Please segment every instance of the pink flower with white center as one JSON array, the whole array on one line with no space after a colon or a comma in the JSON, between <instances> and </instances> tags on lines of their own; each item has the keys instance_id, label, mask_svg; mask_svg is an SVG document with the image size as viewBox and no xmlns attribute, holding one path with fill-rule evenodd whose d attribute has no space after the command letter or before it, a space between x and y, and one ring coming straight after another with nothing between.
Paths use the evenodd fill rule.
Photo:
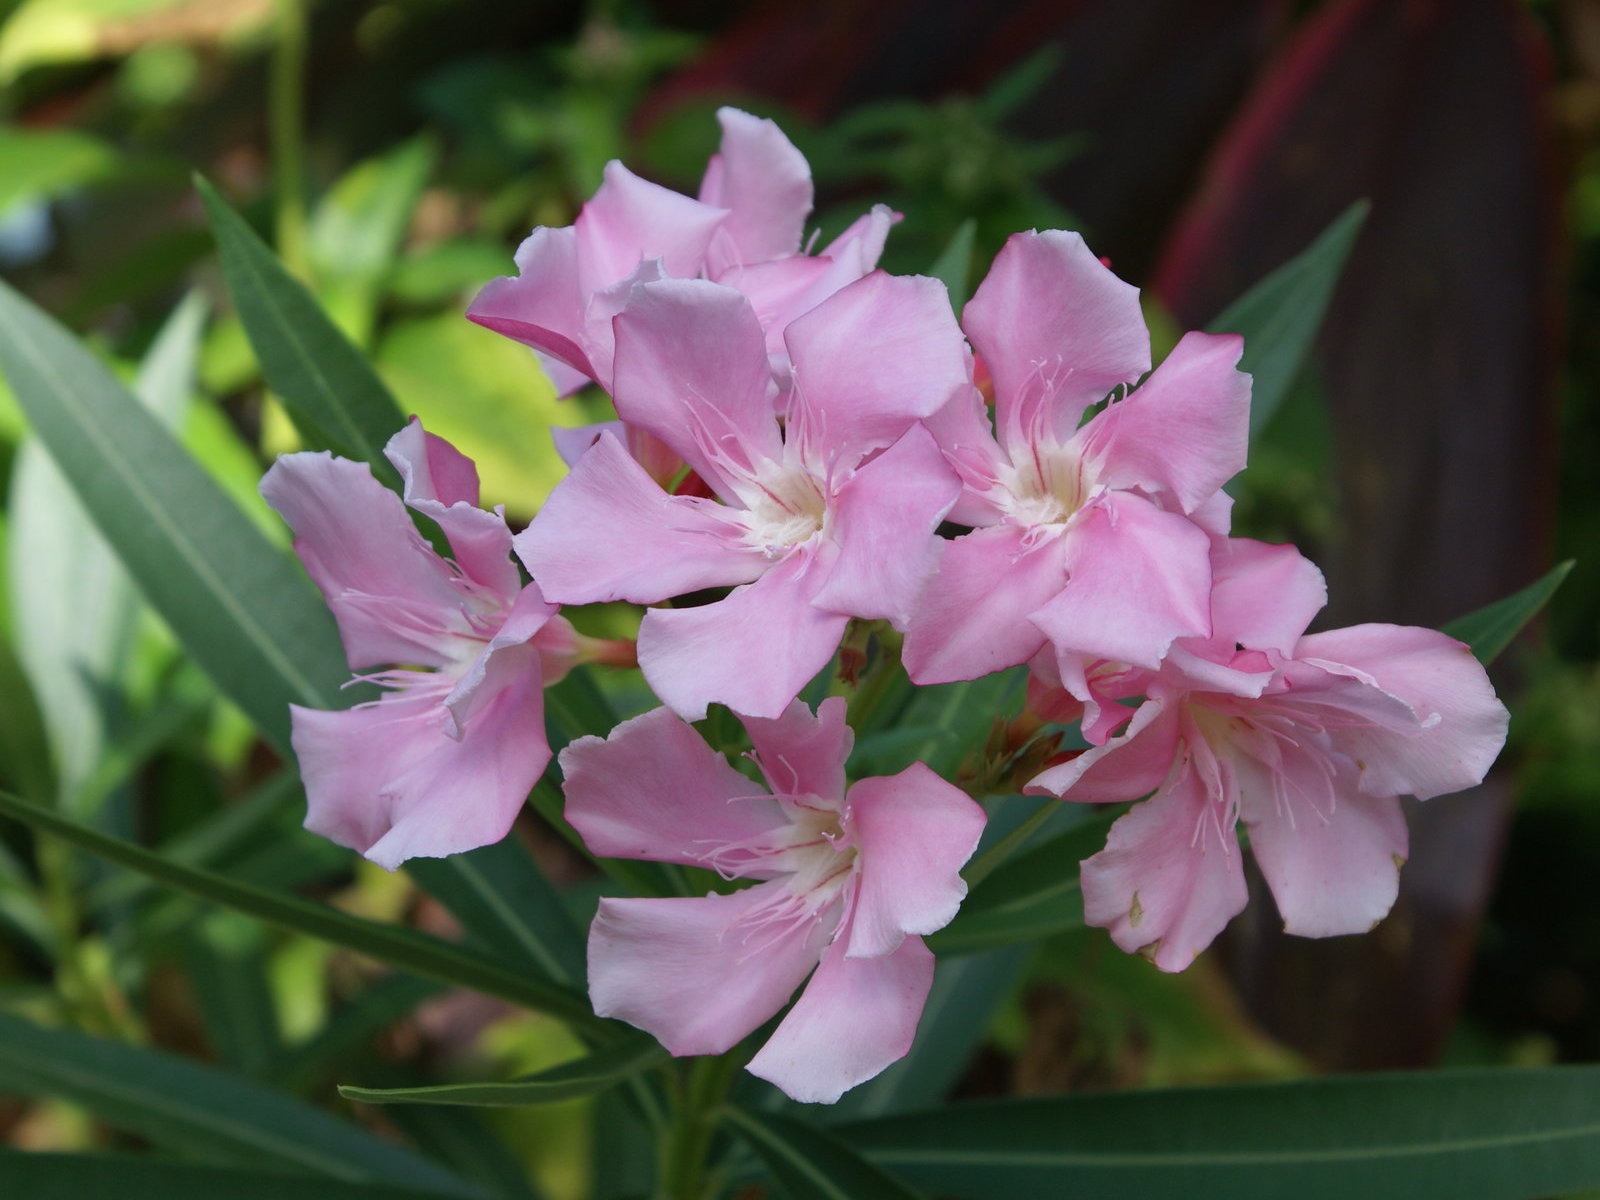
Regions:
<instances>
[{"instance_id":1,"label":"pink flower with white center","mask_svg":"<svg viewBox=\"0 0 1600 1200\"><path fill-rule=\"evenodd\" d=\"M908 1053L932 979L933 957L921 938L950 922L967 890L958 872L977 844L985 819L980 806L918 762L895 776L863 779L847 787L844 764L853 742L842 698L825 700L815 716L797 700L777 720L744 719L767 790L743 776L670 711L660 708L618 726L606 740L586 736L562 751L567 816L595 854L712 867L726 878L757 881L744 890L695 898L602 899L589 938L589 987L595 1011L647 1030L675 1055L722 1054L781 1010L809 974L811 981L748 1068L799 1101L829 1103Z\"/></svg>"},{"instance_id":2,"label":"pink flower with white center","mask_svg":"<svg viewBox=\"0 0 1600 1200\"><path fill-rule=\"evenodd\" d=\"M937 552L936 528L959 492L959 483L918 420L970 387L971 360L940 282L874 273L843 289L788 327L785 337L794 372L787 419L779 423L760 323L742 294L702 280L641 284L617 321L616 408L624 422L659 439L682 457L717 497L668 495L609 433L602 433L516 541L516 550L552 601L575 604L620 600L649 605L699 590L733 585L728 597L695 607L650 610L639 633L639 666L661 700L687 719L699 719L714 700L747 715L776 718L832 656L851 617L888 620L903 628Z\"/></svg>"},{"instance_id":3,"label":"pink flower with white center","mask_svg":"<svg viewBox=\"0 0 1600 1200\"><path fill-rule=\"evenodd\" d=\"M498 278L484 287L469 309L469 319L535 349L561 395L593 380L610 391L614 350L612 320L637 282L665 278L707 278L736 288L748 297L764 328L778 378L788 375L781 333L791 320L875 267L894 216L880 205L858 220L816 256L803 252L802 235L814 196L808 164L774 123L728 107L717 113L723 130L720 150L709 163L697 200L640 179L617 161L607 165L602 186L569 228L537 227L515 253L519 276Z\"/></svg>"},{"instance_id":4,"label":"pink flower with white center","mask_svg":"<svg viewBox=\"0 0 1600 1200\"><path fill-rule=\"evenodd\" d=\"M950 519L978 528L948 543L907 632L903 655L911 678L922 685L973 678L1030 660L1042 647L1154 669L1175 638L1208 634L1209 532L1227 513L1219 488L1245 464L1250 380L1235 369L1243 345L1238 337L1189 333L1144 383L1083 422L1089 408L1149 370L1149 341L1134 288L1115 278L1073 233L1050 231L1012 236L964 313L964 327L995 385L995 427L976 393L965 393L926 423L964 484Z\"/></svg>"},{"instance_id":5,"label":"pink flower with white center","mask_svg":"<svg viewBox=\"0 0 1600 1200\"><path fill-rule=\"evenodd\" d=\"M436 522L449 541L455 561L443 559L421 538L399 497L374 479L367 465L318 452L281 457L261 481L261 492L295 532L295 550L334 613L353 672L404 663L361 676L387 689L379 699L344 711L323 712L292 705L292 738L309 802L306 827L392 870L408 857L443 857L503 838L551 756L543 719L543 687L560 678L579 657L580 638L533 584L524 585L510 552L511 536L501 512L478 508L478 479L472 462L414 420L386 446L386 455L403 477L405 504Z\"/></svg>"},{"instance_id":6,"label":"pink flower with white center","mask_svg":"<svg viewBox=\"0 0 1600 1200\"><path fill-rule=\"evenodd\" d=\"M1241 821L1289 933L1317 937L1367 931L1390 911L1409 844L1399 796L1429 798L1479 784L1504 742L1508 715L1467 646L1430 629L1372 624L1300 636L1324 598L1320 573L1292 548L1238 540L1219 555L1213 638L1178 643L1125 732L1040 775L1025 790L1079 801L1115 803L1155 792L1113 824L1105 849L1083 863L1082 882L1087 923L1108 929L1121 948L1147 954L1162 970L1181 971L1247 903L1236 828Z\"/></svg>"}]
</instances>

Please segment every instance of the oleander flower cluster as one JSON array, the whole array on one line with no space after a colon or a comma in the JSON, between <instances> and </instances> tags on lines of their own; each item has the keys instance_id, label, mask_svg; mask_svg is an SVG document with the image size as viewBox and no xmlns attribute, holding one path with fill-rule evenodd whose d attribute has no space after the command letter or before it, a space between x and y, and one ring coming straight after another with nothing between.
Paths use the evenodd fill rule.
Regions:
<instances>
[{"instance_id":1,"label":"oleander flower cluster","mask_svg":"<svg viewBox=\"0 0 1600 1200\"><path fill-rule=\"evenodd\" d=\"M616 162L570 227L535 229L515 255L518 274L488 283L467 315L535 350L561 392L597 386L613 400L617 420L561 435L569 472L530 524L514 535L501 512L481 509L473 464L414 421L386 449L405 486L397 496L360 464L309 452L282 458L262 484L339 623L351 666L381 697L340 712L292 712L312 828L392 869L408 857L449 855L503 838L551 759L542 690L584 663L638 670L661 705L560 752L567 818L593 854L701 868L705 895L605 898L589 932L589 987L596 1012L648 1030L674 1055L723 1054L781 1015L747 1066L799 1100L830 1102L908 1052L934 975L926 938L955 918L986 817L981 801L919 762L894 775L851 778L853 673L833 668L852 630L879 629L914 686L949 683L1025 667L1033 727L1083 739L1022 783L1024 792L1080 803L1134 802L1081 870L1086 918L1166 971L1182 970L1246 904L1240 825L1290 932L1317 937L1366 931L1390 910L1408 843L1399 797L1429 798L1479 783L1504 741L1507 715L1468 648L1435 630L1384 625L1306 632L1327 598L1321 573L1294 548L1233 537L1227 482L1245 467L1251 386L1238 336L1188 333L1155 368L1138 295L1069 231L1022 232L1008 240L958 319L940 281L874 269L897 215L875 207L815 254L804 237L813 195L807 163L773 123L725 108L721 144L694 198L648 183ZM643 607L636 646L582 637L560 610L614 601ZM714 703L733 711L751 747L742 770L695 730Z\"/></svg>"}]
</instances>

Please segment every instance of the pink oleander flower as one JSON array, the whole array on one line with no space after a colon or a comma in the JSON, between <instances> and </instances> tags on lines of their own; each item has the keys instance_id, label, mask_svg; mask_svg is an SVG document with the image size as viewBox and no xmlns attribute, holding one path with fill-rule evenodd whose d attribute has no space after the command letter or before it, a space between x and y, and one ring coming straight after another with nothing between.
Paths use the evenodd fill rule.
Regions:
<instances>
[{"instance_id":1,"label":"pink oleander flower","mask_svg":"<svg viewBox=\"0 0 1600 1200\"><path fill-rule=\"evenodd\" d=\"M484 287L468 311L471 320L535 349L562 396L593 380L611 391L614 348L612 323L635 283L664 278L704 278L736 288L749 299L763 326L776 377L784 381L788 368L781 335L789 322L875 267L894 215L878 205L815 256L802 248L804 225L813 203L811 176L805 159L773 122L727 107L717 113L722 127L721 148L708 165L697 200L640 179L615 160L606 166L603 185L568 228L537 227L515 253L519 276L498 278Z\"/></svg>"},{"instance_id":2,"label":"pink oleander flower","mask_svg":"<svg viewBox=\"0 0 1600 1200\"><path fill-rule=\"evenodd\" d=\"M743 890L694 898L602 899L589 938L589 987L595 1011L651 1032L674 1055L723 1054L778 1012L810 974L804 991L748 1067L798 1101L829 1103L908 1053L933 976L933 957L921 938L951 921L967 889L958 872L977 844L985 819L980 806L919 762L896 775L846 783L845 764L853 742L842 699L831 698L814 715L797 700L777 720L744 719L767 790L749 781L668 709L656 709L617 727L608 738L586 737L562 750L567 815L594 854L711 867L727 878L757 881Z\"/></svg>"},{"instance_id":3,"label":"pink oleander flower","mask_svg":"<svg viewBox=\"0 0 1600 1200\"><path fill-rule=\"evenodd\" d=\"M570 605L619 600L650 605L706 588L734 586L728 597L694 607L650 610L639 629L639 663L657 697L687 719L699 719L714 700L750 716L776 718L834 654L850 618L886 619L903 628L937 551L936 528L959 492L959 483L918 421L970 386L971 360L940 282L874 273L843 289L789 326L784 336L794 370L786 421L777 418L760 323L743 294L702 280L641 283L616 323L615 402L623 422L658 439L683 458L716 497L669 495L607 432L583 455L515 545L550 600Z\"/></svg>"},{"instance_id":4,"label":"pink oleander flower","mask_svg":"<svg viewBox=\"0 0 1600 1200\"><path fill-rule=\"evenodd\" d=\"M977 528L947 544L906 634L904 660L912 680L924 684L970 679L1030 660L1043 648L1154 669L1177 637L1208 635L1209 551L1212 532L1226 532L1227 500L1220 486L1245 465L1250 379L1235 369L1243 345L1238 337L1189 333L1150 378L1085 421L1087 410L1150 369L1149 340L1134 288L1117 279L1072 232L1050 231L1012 236L964 312L963 325L995 388L994 427L977 393L967 391L926 423L964 484L950 520Z\"/></svg>"},{"instance_id":5,"label":"pink oleander flower","mask_svg":"<svg viewBox=\"0 0 1600 1200\"><path fill-rule=\"evenodd\" d=\"M385 453L403 477L405 504L435 522L448 539L455 560L442 559L418 533L400 498L374 478L367 465L315 452L281 457L261 481L261 493L294 530L296 551L336 617L351 669L371 681L386 689L379 700L327 713L292 705L292 738L309 802L306 827L392 870L408 857L443 857L502 839L551 757L543 718L543 687L561 677L579 657L580 638L533 584L524 585L510 551L512 537L501 512L478 508L478 480L473 463L413 419L387 445Z\"/></svg>"},{"instance_id":6,"label":"pink oleander flower","mask_svg":"<svg viewBox=\"0 0 1600 1200\"><path fill-rule=\"evenodd\" d=\"M1164 971L1182 971L1247 903L1236 825L1241 822L1289 933L1317 937L1367 931L1389 912L1409 843L1399 796L1425 799L1479 784L1504 742L1508 718L1481 665L1462 643L1430 629L1374 624L1302 635L1326 596L1319 571L1292 548L1234 539L1218 553L1210 639L1181 640L1145 687L1149 696L1120 735L1038 775L1025 790L1089 802L1126 801L1154 792L1113 824L1105 849L1083 862L1082 883L1087 923L1106 928L1122 949L1145 953Z\"/></svg>"}]
</instances>

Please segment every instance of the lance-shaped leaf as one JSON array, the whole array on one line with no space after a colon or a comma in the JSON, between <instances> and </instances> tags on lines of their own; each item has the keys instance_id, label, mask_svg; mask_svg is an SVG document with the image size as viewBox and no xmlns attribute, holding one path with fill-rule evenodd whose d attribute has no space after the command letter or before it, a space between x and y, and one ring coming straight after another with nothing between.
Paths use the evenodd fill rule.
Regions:
<instances>
[{"instance_id":1,"label":"lance-shaped leaf","mask_svg":"<svg viewBox=\"0 0 1600 1200\"><path fill-rule=\"evenodd\" d=\"M830 1134L796 1120L730 1108L723 1113L728 1124L755 1151L790 1200L916 1200L920 1193L865 1159Z\"/></svg>"},{"instance_id":2,"label":"lance-shaped leaf","mask_svg":"<svg viewBox=\"0 0 1600 1200\"><path fill-rule=\"evenodd\" d=\"M508 1107L536 1105L599 1094L668 1059L667 1053L654 1039L634 1037L605 1048L574 1062L566 1063L528 1077L499 1083L445 1085L409 1088L369 1088L341 1085L338 1092L345 1098L371 1104L416 1104Z\"/></svg>"},{"instance_id":3,"label":"lance-shaped leaf","mask_svg":"<svg viewBox=\"0 0 1600 1200\"><path fill-rule=\"evenodd\" d=\"M244 884L218 874L169 861L134 844L106 835L0 792L0 813L188 894L284 928L339 945L422 976L484 992L607 1035L612 1027L594 1017L584 995L466 948L399 926L362 919L323 905Z\"/></svg>"},{"instance_id":4,"label":"lance-shaped leaf","mask_svg":"<svg viewBox=\"0 0 1600 1200\"><path fill-rule=\"evenodd\" d=\"M224 1163L266 1166L346 1180L422 1186L458 1196L474 1194L472 1189L443 1168L317 1109L250 1082L159 1051L39 1026L0 1012L0 1089L12 1095L60 1097L81 1105L115 1127L140 1134L157 1144Z\"/></svg>"},{"instance_id":5,"label":"lance-shaped leaf","mask_svg":"<svg viewBox=\"0 0 1600 1200\"><path fill-rule=\"evenodd\" d=\"M270 388L281 398L308 440L369 464L387 484L397 480L381 449L404 422L403 414L367 359L334 324L304 285L294 278L248 225L204 179L195 181L213 227L230 292Z\"/></svg>"},{"instance_id":6,"label":"lance-shaped leaf","mask_svg":"<svg viewBox=\"0 0 1600 1200\"><path fill-rule=\"evenodd\" d=\"M1574 565L1573 560L1567 560L1552 569L1534 583L1505 598L1444 626L1442 631L1470 646L1475 656L1486 665L1493 661L1552 597Z\"/></svg>"},{"instance_id":7,"label":"lance-shaped leaf","mask_svg":"<svg viewBox=\"0 0 1600 1200\"><path fill-rule=\"evenodd\" d=\"M78 341L10 288L0 284L0 366L37 436L153 608L167 621L196 661L278 747L288 749L289 702L333 708L345 673L344 656L332 620L296 563L272 547L158 423Z\"/></svg>"},{"instance_id":8,"label":"lance-shaped leaf","mask_svg":"<svg viewBox=\"0 0 1600 1200\"><path fill-rule=\"evenodd\" d=\"M944 1195L999 1200L1054 1200L1062 1196L1136 1196L1143 1200L1349 1200L1405 1200L1444 1195L1454 1200L1529 1200L1600 1183L1600 1067L1522 1069L1340 1077L1273 1085L1191 1089L978 1103L869 1122L837 1130L873 1160Z\"/></svg>"},{"instance_id":9,"label":"lance-shaped leaf","mask_svg":"<svg viewBox=\"0 0 1600 1200\"><path fill-rule=\"evenodd\" d=\"M17 650L46 723L62 797L73 802L115 735L120 671L131 645L136 612L134 588L114 549L105 542L46 449L34 438L21 445L11 482L7 580ZM177 428L189 402L205 307L193 294L176 309L149 352L133 391L168 431ZM74 811L87 812L90 806L74 803Z\"/></svg>"},{"instance_id":10,"label":"lance-shaped leaf","mask_svg":"<svg viewBox=\"0 0 1600 1200\"><path fill-rule=\"evenodd\" d=\"M345 657L332 619L298 564L272 546L190 458L79 341L13 291L0 284L0 365L36 431L87 512L150 603L190 654L280 752L289 754L289 703L324 709L342 708L368 695L365 688L345 688ZM550 959L574 963L574 936L548 933L566 918L529 857L502 853L492 857L500 887L514 870L524 874L523 908L485 904L475 865L451 859L422 868L426 886L485 942L501 948L559 937L546 954L521 960L530 971L543 971Z\"/></svg>"},{"instance_id":11,"label":"lance-shaped leaf","mask_svg":"<svg viewBox=\"0 0 1600 1200\"><path fill-rule=\"evenodd\" d=\"M1206 326L1211 332L1243 334L1246 346L1238 368L1252 376L1250 431L1252 438L1260 434L1277 411L1313 343L1342 270L1365 221L1370 207L1365 200L1352 204L1303 252L1265 277Z\"/></svg>"}]
</instances>

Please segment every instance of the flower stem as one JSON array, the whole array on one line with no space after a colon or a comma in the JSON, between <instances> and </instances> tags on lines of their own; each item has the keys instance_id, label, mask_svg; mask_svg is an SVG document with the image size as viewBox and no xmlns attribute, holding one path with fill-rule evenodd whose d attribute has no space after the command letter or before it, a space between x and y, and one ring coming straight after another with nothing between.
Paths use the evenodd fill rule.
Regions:
<instances>
[{"instance_id":1,"label":"flower stem","mask_svg":"<svg viewBox=\"0 0 1600 1200\"><path fill-rule=\"evenodd\" d=\"M683 1085L676 1098L676 1119L668 1129L661 1150L661 1168L658 1193L664 1200L704 1200L712 1194L708 1170L710 1153L718 1124L718 1115L739 1063L737 1053L732 1052L720 1056L697 1058L690 1063L684 1075Z\"/></svg>"},{"instance_id":2,"label":"flower stem","mask_svg":"<svg viewBox=\"0 0 1600 1200\"><path fill-rule=\"evenodd\" d=\"M963 874L969 889L973 889L1020 848L1054 815L1059 811L1060 803L1052 798L1042 798L1042 802L1037 810L1027 818L1014 830L984 852Z\"/></svg>"}]
</instances>

